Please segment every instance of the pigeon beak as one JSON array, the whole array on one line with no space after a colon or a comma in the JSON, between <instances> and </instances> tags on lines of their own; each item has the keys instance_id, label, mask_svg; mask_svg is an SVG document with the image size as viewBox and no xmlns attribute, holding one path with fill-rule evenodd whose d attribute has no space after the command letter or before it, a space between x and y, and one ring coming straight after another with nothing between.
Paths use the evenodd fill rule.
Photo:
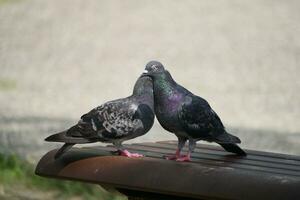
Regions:
<instances>
[{"instance_id":1,"label":"pigeon beak","mask_svg":"<svg viewBox=\"0 0 300 200\"><path fill-rule=\"evenodd\" d=\"M144 70L141 76L143 77L147 76L150 77L151 76L151 72L147 71L149 70Z\"/></svg>"}]
</instances>

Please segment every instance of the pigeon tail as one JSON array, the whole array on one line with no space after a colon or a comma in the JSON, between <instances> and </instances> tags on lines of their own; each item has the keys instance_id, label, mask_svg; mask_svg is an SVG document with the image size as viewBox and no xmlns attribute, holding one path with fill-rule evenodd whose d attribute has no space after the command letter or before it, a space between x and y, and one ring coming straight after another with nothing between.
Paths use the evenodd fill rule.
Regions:
<instances>
[{"instance_id":1,"label":"pigeon tail","mask_svg":"<svg viewBox=\"0 0 300 200\"><path fill-rule=\"evenodd\" d=\"M238 145L234 144L222 143L217 143L220 145L227 151L229 152L236 153L236 154L241 156L245 156L247 155L246 152L241 149Z\"/></svg>"},{"instance_id":2,"label":"pigeon tail","mask_svg":"<svg viewBox=\"0 0 300 200\"><path fill-rule=\"evenodd\" d=\"M67 151L74 145L76 144L72 143L65 143L56 153L54 157L56 159L57 159L63 154Z\"/></svg>"},{"instance_id":3,"label":"pigeon tail","mask_svg":"<svg viewBox=\"0 0 300 200\"><path fill-rule=\"evenodd\" d=\"M69 131L62 131L62 132L54 134L46 138L45 141L52 142L57 142L70 143L81 144L90 143L98 141L97 138L92 138L76 137L68 136L67 133Z\"/></svg>"},{"instance_id":4,"label":"pigeon tail","mask_svg":"<svg viewBox=\"0 0 300 200\"><path fill-rule=\"evenodd\" d=\"M229 132L224 131L223 133L218 135L215 137L215 141L218 143L230 144L241 143L241 140L237 137L233 135L228 133Z\"/></svg>"},{"instance_id":5,"label":"pigeon tail","mask_svg":"<svg viewBox=\"0 0 300 200\"><path fill-rule=\"evenodd\" d=\"M64 142L64 140L66 136L67 131L63 131L49 136L46 138L45 137L45 141L52 142Z\"/></svg>"}]
</instances>

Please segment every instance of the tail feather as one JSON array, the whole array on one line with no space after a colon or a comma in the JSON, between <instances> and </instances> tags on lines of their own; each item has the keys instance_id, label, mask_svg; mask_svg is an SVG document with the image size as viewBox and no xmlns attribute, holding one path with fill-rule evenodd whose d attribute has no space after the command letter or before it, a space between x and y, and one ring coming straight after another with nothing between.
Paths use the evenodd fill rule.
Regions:
<instances>
[{"instance_id":1,"label":"tail feather","mask_svg":"<svg viewBox=\"0 0 300 200\"><path fill-rule=\"evenodd\" d=\"M64 140L66 136L67 131L62 131L62 132L51 135L46 138L45 137L45 141L52 142L64 142Z\"/></svg>"},{"instance_id":2,"label":"tail feather","mask_svg":"<svg viewBox=\"0 0 300 200\"><path fill-rule=\"evenodd\" d=\"M229 152L236 153L236 154L241 156L245 156L247 155L246 152L242 150L239 146L235 144L223 143L217 143L220 145L227 151Z\"/></svg>"},{"instance_id":3,"label":"tail feather","mask_svg":"<svg viewBox=\"0 0 300 200\"><path fill-rule=\"evenodd\" d=\"M58 142L69 143L80 144L96 142L97 140L97 138L93 137L93 138L75 137L69 136L67 135L67 131L63 131L63 132L58 133L48 136L50 137L45 138L45 141L52 142Z\"/></svg>"},{"instance_id":4,"label":"tail feather","mask_svg":"<svg viewBox=\"0 0 300 200\"><path fill-rule=\"evenodd\" d=\"M237 137L227 132L222 132L224 133L220 134L215 137L215 141L218 143L223 143L225 144L228 143L226 144L239 143L237 144L241 143L241 140Z\"/></svg>"},{"instance_id":5,"label":"tail feather","mask_svg":"<svg viewBox=\"0 0 300 200\"><path fill-rule=\"evenodd\" d=\"M73 143L65 143L56 153L54 157L56 159L58 159L60 157L74 145L76 144Z\"/></svg>"}]
</instances>

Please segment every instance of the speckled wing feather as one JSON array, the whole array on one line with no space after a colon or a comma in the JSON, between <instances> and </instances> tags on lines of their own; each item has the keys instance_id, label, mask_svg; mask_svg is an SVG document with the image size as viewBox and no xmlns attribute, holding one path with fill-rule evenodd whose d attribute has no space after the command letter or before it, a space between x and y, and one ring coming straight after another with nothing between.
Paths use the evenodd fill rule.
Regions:
<instances>
[{"instance_id":1,"label":"speckled wing feather","mask_svg":"<svg viewBox=\"0 0 300 200\"><path fill-rule=\"evenodd\" d=\"M200 97L193 95L188 95L185 99L178 111L178 117L180 122L187 133L194 138L201 138L212 139L220 134L224 133L224 127L220 119L216 113L212 109L206 100Z\"/></svg>"},{"instance_id":2,"label":"speckled wing feather","mask_svg":"<svg viewBox=\"0 0 300 200\"><path fill-rule=\"evenodd\" d=\"M89 113L83 116L82 117L83 121L90 121L94 130L97 131L104 128L105 130L98 135L108 139L125 137L127 135L132 133L138 129L142 129L143 127L142 121L139 119L135 119L134 116L138 106L132 102L127 100L127 101L121 100L117 100L106 103L94 109Z\"/></svg>"}]
</instances>

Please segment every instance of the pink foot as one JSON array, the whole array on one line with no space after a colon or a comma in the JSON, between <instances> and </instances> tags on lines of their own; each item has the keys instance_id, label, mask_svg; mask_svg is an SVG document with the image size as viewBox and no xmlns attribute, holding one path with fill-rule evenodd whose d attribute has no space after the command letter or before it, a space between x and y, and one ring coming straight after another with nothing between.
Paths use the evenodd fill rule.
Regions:
<instances>
[{"instance_id":1,"label":"pink foot","mask_svg":"<svg viewBox=\"0 0 300 200\"><path fill-rule=\"evenodd\" d=\"M130 153L129 151L125 150L119 150L119 155L132 158L143 157L144 155L136 153Z\"/></svg>"},{"instance_id":2,"label":"pink foot","mask_svg":"<svg viewBox=\"0 0 300 200\"><path fill-rule=\"evenodd\" d=\"M175 155L167 156L164 157L168 160L177 160L177 159L182 157L180 154L180 152L177 148Z\"/></svg>"},{"instance_id":3,"label":"pink foot","mask_svg":"<svg viewBox=\"0 0 300 200\"><path fill-rule=\"evenodd\" d=\"M184 156L183 156L179 158L176 159L176 161L181 162L190 162L191 160L190 155L186 155Z\"/></svg>"}]
</instances>

